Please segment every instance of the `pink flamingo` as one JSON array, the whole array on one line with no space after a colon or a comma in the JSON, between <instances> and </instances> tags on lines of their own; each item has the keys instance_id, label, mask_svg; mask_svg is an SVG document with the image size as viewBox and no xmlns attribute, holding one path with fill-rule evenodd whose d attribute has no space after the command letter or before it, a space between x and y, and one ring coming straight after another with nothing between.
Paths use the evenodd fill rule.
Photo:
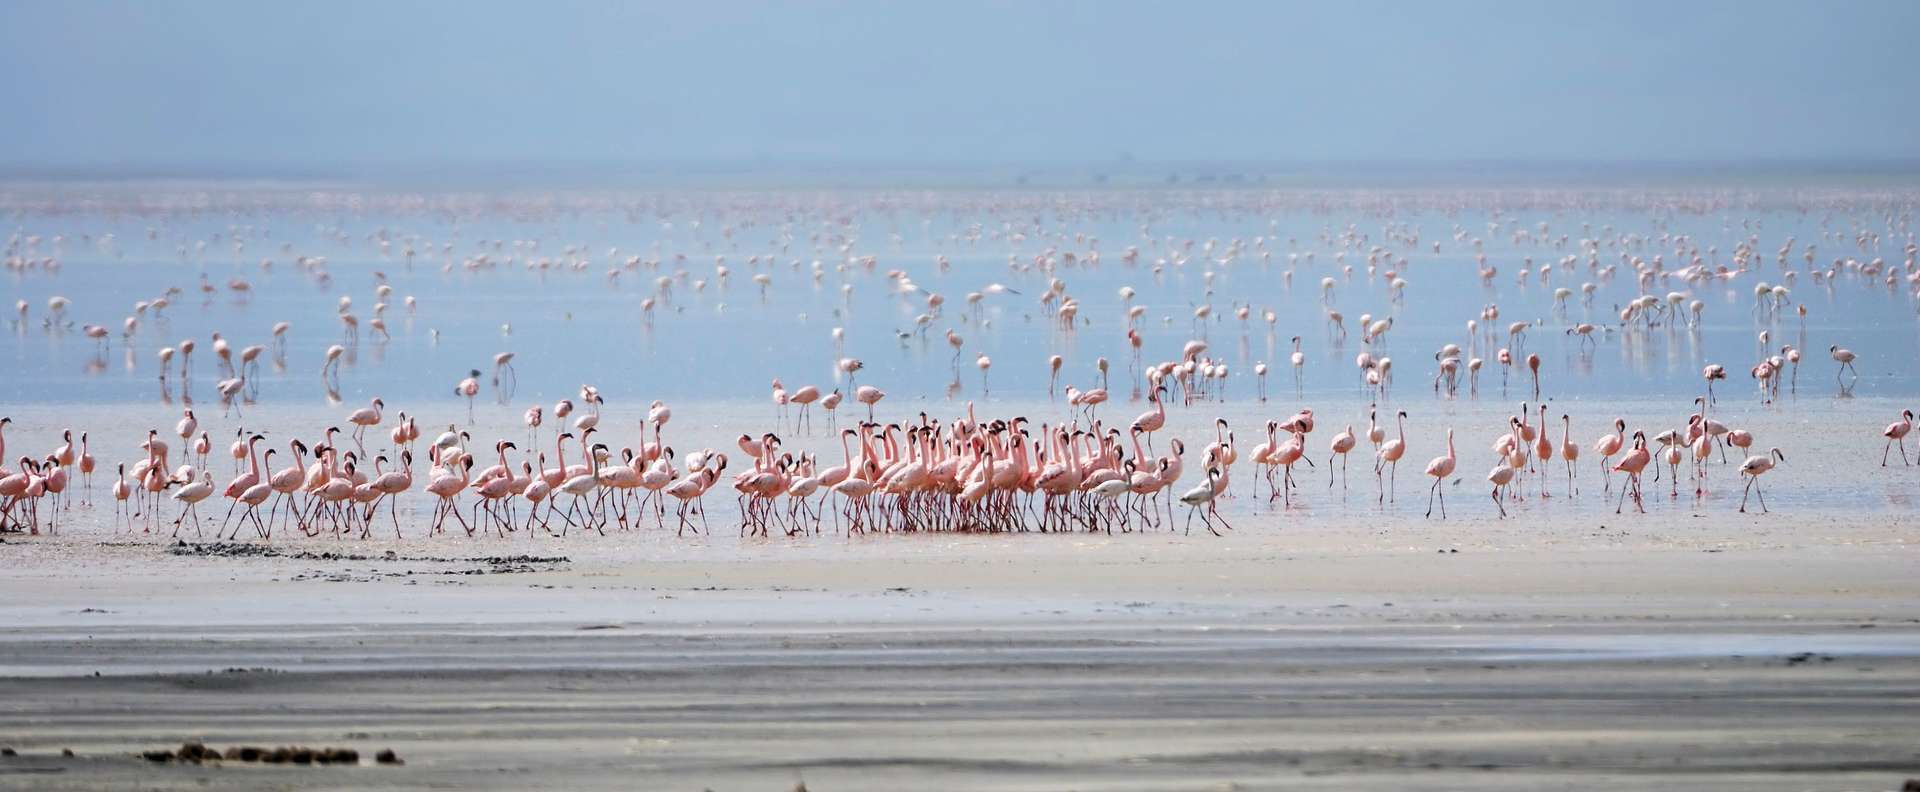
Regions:
<instances>
[{"instance_id":1,"label":"pink flamingo","mask_svg":"<svg viewBox=\"0 0 1920 792\"><path fill-rule=\"evenodd\" d=\"M830 429L835 428L835 419L837 408L841 404L843 397L839 390L835 389L823 397L821 403L822 409L826 411L828 415Z\"/></svg>"},{"instance_id":2,"label":"pink flamingo","mask_svg":"<svg viewBox=\"0 0 1920 792\"><path fill-rule=\"evenodd\" d=\"M124 463L119 463L116 478L110 488L111 494L115 501L116 533L123 520L130 519L131 506L127 503L133 493L126 477L126 467Z\"/></svg>"},{"instance_id":3,"label":"pink flamingo","mask_svg":"<svg viewBox=\"0 0 1920 792\"><path fill-rule=\"evenodd\" d=\"M374 397L368 407L361 408L351 413L347 418L348 422L356 426L352 436L361 452L365 453L363 442L364 432L369 427L378 425L382 419L381 411L384 406L383 400Z\"/></svg>"},{"instance_id":4,"label":"pink flamingo","mask_svg":"<svg viewBox=\"0 0 1920 792\"><path fill-rule=\"evenodd\" d=\"M1131 429L1146 435L1148 452L1152 451L1153 433L1162 429L1166 422L1165 404L1162 397L1166 390L1165 386L1158 386L1149 391L1148 400L1153 403L1153 409L1143 413L1131 424Z\"/></svg>"},{"instance_id":5,"label":"pink flamingo","mask_svg":"<svg viewBox=\"0 0 1920 792\"><path fill-rule=\"evenodd\" d=\"M1627 474L1629 480L1623 487L1620 502L1615 509L1617 514L1621 512L1626 498L1630 490L1636 503L1636 510L1644 514L1640 492L1640 477L1642 472L1651 461L1651 454L1647 448L1644 432L1635 432L1633 447L1614 465L1613 470Z\"/></svg>"},{"instance_id":6,"label":"pink flamingo","mask_svg":"<svg viewBox=\"0 0 1920 792\"><path fill-rule=\"evenodd\" d=\"M786 410L790 400L789 395L780 379L777 377L772 379L771 398L776 407L776 421L784 423Z\"/></svg>"},{"instance_id":7,"label":"pink flamingo","mask_svg":"<svg viewBox=\"0 0 1920 792\"><path fill-rule=\"evenodd\" d=\"M473 528L461 513L455 500L459 493L468 486L473 460L468 456L454 466L457 470L436 465L425 491L439 499L430 531L439 532L446 516L450 514L458 520L468 535L473 535Z\"/></svg>"},{"instance_id":8,"label":"pink flamingo","mask_svg":"<svg viewBox=\"0 0 1920 792\"><path fill-rule=\"evenodd\" d=\"M532 465L523 462L529 481L521 496L530 503L530 507L526 527L530 530L534 520L538 515L540 506L550 495L551 489L543 478L533 475ZM552 529L546 518L541 518L541 524L551 535Z\"/></svg>"},{"instance_id":9,"label":"pink flamingo","mask_svg":"<svg viewBox=\"0 0 1920 792\"><path fill-rule=\"evenodd\" d=\"M289 518L299 524L305 521L292 497L306 481L303 457L306 448L298 439L290 442L291 465L281 470L271 472L268 481L270 488L278 495L268 514L268 524L271 525L283 502L286 504Z\"/></svg>"},{"instance_id":10,"label":"pink flamingo","mask_svg":"<svg viewBox=\"0 0 1920 792\"><path fill-rule=\"evenodd\" d=\"M1534 458L1539 462L1539 471L1541 479L1540 492L1540 497L1551 497L1547 489L1547 466L1554 452L1553 443L1548 439L1547 414L1547 406L1542 402L1539 406L1539 417L1540 423L1535 434L1534 447Z\"/></svg>"},{"instance_id":11,"label":"pink flamingo","mask_svg":"<svg viewBox=\"0 0 1920 792\"><path fill-rule=\"evenodd\" d=\"M396 538L400 538L401 534L397 516L396 497L412 488L413 480L411 466L413 459L411 451L401 451L400 456L400 464L395 470L382 472L371 481L370 485L380 496L368 507L364 524L370 531L370 523L382 499L388 504L391 519L396 532Z\"/></svg>"},{"instance_id":12,"label":"pink flamingo","mask_svg":"<svg viewBox=\"0 0 1920 792\"><path fill-rule=\"evenodd\" d=\"M241 496L255 485L261 483L261 478L258 458L254 455L253 450L257 443L264 439L263 435L255 434L246 440L245 452L249 462L249 469L233 478L223 490L223 496L234 501L222 522L220 533L225 533L225 527L231 519L234 509L242 504Z\"/></svg>"},{"instance_id":13,"label":"pink flamingo","mask_svg":"<svg viewBox=\"0 0 1920 792\"><path fill-rule=\"evenodd\" d=\"M479 380L480 372L476 369L470 369L469 375L459 381L453 388L454 395L465 397L468 403L469 420L470 424L474 422L474 402L479 389Z\"/></svg>"},{"instance_id":14,"label":"pink flamingo","mask_svg":"<svg viewBox=\"0 0 1920 792\"><path fill-rule=\"evenodd\" d=\"M807 385L797 389L790 394L789 398L792 403L799 405L794 431L799 432L803 422L809 432L811 428L810 417L810 406L821 399L822 394L817 386Z\"/></svg>"},{"instance_id":15,"label":"pink flamingo","mask_svg":"<svg viewBox=\"0 0 1920 792\"><path fill-rule=\"evenodd\" d=\"M1624 419L1616 418L1614 424L1616 429L1615 433L1604 435L1594 442L1593 449L1600 457L1599 462L1603 472L1603 480L1606 491L1610 493L1610 473L1613 469L1608 462L1609 458L1621 451L1625 444L1626 437L1625 433L1626 423Z\"/></svg>"},{"instance_id":16,"label":"pink flamingo","mask_svg":"<svg viewBox=\"0 0 1920 792\"><path fill-rule=\"evenodd\" d=\"M1508 487L1514 480L1517 474L1517 469L1504 460L1495 465L1486 478L1492 485L1491 499L1496 503L1501 519L1507 516L1501 494L1503 489Z\"/></svg>"},{"instance_id":17,"label":"pink flamingo","mask_svg":"<svg viewBox=\"0 0 1920 792\"><path fill-rule=\"evenodd\" d=\"M1560 446L1560 455L1566 467L1569 480L1568 489L1571 496L1577 496L1575 476L1576 465L1580 452L1578 444L1571 440L1570 427L1570 416L1563 413L1563 434Z\"/></svg>"},{"instance_id":18,"label":"pink flamingo","mask_svg":"<svg viewBox=\"0 0 1920 792\"><path fill-rule=\"evenodd\" d=\"M1910 433L1913 427L1914 413L1910 410L1903 410L1899 420L1890 424L1884 429L1882 435L1888 440L1883 450L1883 467L1887 466L1889 452L1897 442L1901 451L1904 465L1912 465L1904 449L1904 437Z\"/></svg>"},{"instance_id":19,"label":"pink flamingo","mask_svg":"<svg viewBox=\"0 0 1920 792\"><path fill-rule=\"evenodd\" d=\"M1407 448L1404 431L1404 422L1408 414L1403 410L1397 413L1398 436L1381 444L1376 456L1375 467L1377 490L1381 492L1378 502L1390 502L1397 488L1397 464L1405 455ZM1393 468L1388 473L1386 487L1380 487L1383 469L1389 466Z\"/></svg>"},{"instance_id":20,"label":"pink flamingo","mask_svg":"<svg viewBox=\"0 0 1920 792\"><path fill-rule=\"evenodd\" d=\"M238 496L237 503L247 506L242 513L233 533L229 540L237 537L238 532L248 518L253 519L258 535L262 538L268 538L270 531L261 521L257 510L274 492L267 482L257 481ZM265 455L265 459L270 461L275 450L269 449Z\"/></svg>"},{"instance_id":21,"label":"pink flamingo","mask_svg":"<svg viewBox=\"0 0 1920 792\"><path fill-rule=\"evenodd\" d=\"M1305 459L1311 467L1311 460L1305 457L1304 435L1297 431L1290 431L1287 438L1279 443L1269 455L1271 467L1279 467L1284 468L1282 483L1282 496L1286 505L1290 506L1290 495L1294 485L1292 474L1292 465Z\"/></svg>"},{"instance_id":22,"label":"pink flamingo","mask_svg":"<svg viewBox=\"0 0 1920 792\"><path fill-rule=\"evenodd\" d=\"M1778 447L1770 449L1768 454L1750 456L1742 464L1740 472L1748 477L1747 490L1753 494L1757 494L1763 513L1767 511L1763 493L1758 486L1759 477L1775 467L1775 461L1784 462L1784 454ZM1744 514L1748 495L1744 494L1740 510Z\"/></svg>"},{"instance_id":23,"label":"pink flamingo","mask_svg":"<svg viewBox=\"0 0 1920 792\"><path fill-rule=\"evenodd\" d=\"M1341 460L1340 477L1343 483L1343 490L1346 478L1348 455L1357 445L1357 438L1351 425L1347 425L1342 432L1336 434L1330 442L1329 475L1329 489L1333 486L1334 474L1332 463L1336 457Z\"/></svg>"},{"instance_id":24,"label":"pink flamingo","mask_svg":"<svg viewBox=\"0 0 1920 792\"><path fill-rule=\"evenodd\" d=\"M1447 454L1430 460L1425 469L1425 473L1435 479L1430 491L1430 499L1426 516L1430 518L1432 513L1434 497L1438 495L1442 518L1446 517L1444 506L1444 493L1441 488L1445 478L1451 475L1456 467L1457 459L1454 443L1454 431L1450 427L1447 432Z\"/></svg>"},{"instance_id":25,"label":"pink flamingo","mask_svg":"<svg viewBox=\"0 0 1920 792\"><path fill-rule=\"evenodd\" d=\"M869 407L868 421L873 420L873 407L886 396L885 392L875 387L869 385L858 387L855 392L855 400Z\"/></svg>"}]
</instances>

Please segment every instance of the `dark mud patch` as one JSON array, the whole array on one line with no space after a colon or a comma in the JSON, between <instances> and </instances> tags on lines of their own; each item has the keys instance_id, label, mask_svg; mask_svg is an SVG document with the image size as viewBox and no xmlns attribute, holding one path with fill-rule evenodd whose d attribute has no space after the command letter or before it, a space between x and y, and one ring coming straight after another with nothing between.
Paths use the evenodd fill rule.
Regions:
<instances>
[{"instance_id":1,"label":"dark mud patch","mask_svg":"<svg viewBox=\"0 0 1920 792\"><path fill-rule=\"evenodd\" d=\"M217 764L225 762L271 764L356 766L361 764L361 755L357 749L340 747L281 746L273 747L249 746L234 746L222 751L198 742L187 742L175 750L153 750L140 752L141 758L154 763L177 763L198 765ZM375 764L397 765L405 763L390 749L383 749L375 755Z\"/></svg>"},{"instance_id":2,"label":"dark mud patch","mask_svg":"<svg viewBox=\"0 0 1920 792\"><path fill-rule=\"evenodd\" d=\"M558 571L571 561L565 556L507 555L463 557L400 554L394 551L375 554L334 551L318 551L247 542L195 542L179 541L167 547L168 554L187 557L244 559L269 558L349 564L369 564L364 568L341 566L311 570L293 575L291 580L317 580L333 582L360 582L384 579L406 579L418 576L449 577ZM454 568L390 567L385 565L447 565Z\"/></svg>"},{"instance_id":3,"label":"dark mud patch","mask_svg":"<svg viewBox=\"0 0 1920 792\"><path fill-rule=\"evenodd\" d=\"M506 556L452 557L417 555L401 555L393 550L376 555L346 552L302 550L249 542L188 542L181 539L168 547L169 554L179 556L222 557L242 558L251 557L285 558L303 560L382 562L475 563L497 566L523 564L557 564L570 563L570 558L563 556L510 555Z\"/></svg>"}]
</instances>

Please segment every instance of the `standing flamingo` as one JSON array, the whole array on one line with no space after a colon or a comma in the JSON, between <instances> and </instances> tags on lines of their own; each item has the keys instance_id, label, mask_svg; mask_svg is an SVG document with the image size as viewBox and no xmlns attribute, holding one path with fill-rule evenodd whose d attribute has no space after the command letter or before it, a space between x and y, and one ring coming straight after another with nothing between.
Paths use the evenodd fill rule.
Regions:
<instances>
[{"instance_id":1,"label":"standing flamingo","mask_svg":"<svg viewBox=\"0 0 1920 792\"><path fill-rule=\"evenodd\" d=\"M1190 507L1187 525L1187 533L1191 532L1191 520L1196 513L1200 514L1207 530L1217 536L1221 534L1213 527L1212 518L1217 516L1216 503L1221 487L1218 486L1220 475L1218 468L1210 465L1206 470L1206 481L1181 495L1180 501ZM1221 525L1232 528L1222 519Z\"/></svg>"},{"instance_id":2,"label":"standing flamingo","mask_svg":"<svg viewBox=\"0 0 1920 792\"><path fill-rule=\"evenodd\" d=\"M1425 468L1425 473L1435 479L1430 491L1430 498L1426 517L1431 517L1435 495L1437 495L1443 519L1446 519L1442 486L1446 477L1452 474L1458 462L1455 450L1453 428L1447 430L1447 454L1432 459Z\"/></svg>"},{"instance_id":3,"label":"standing flamingo","mask_svg":"<svg viewBox=\"0 0 1920 792\"><path fill-rule=\"evenodd\" d=\"M1563 413L1563 434L1560 446L1560 455L1566 467L1569 481L1568 486L1570 497L1577 496L1576 475L1576 465L1580 452L1578 444L1571 440L1570 425L1570 416Z\"/></svg>"},{"instance_id":4,"label":"standing flamingo","mask_svg":"<svg viewBox=\"0 0 1920 792\"><path fill-rule=\"evenodd\" d=\"M1631 493L1636 503L1636 510L1644 514L1640 489L1640 476L1652 459L1648 449L1644 432L1636 432L1633 439L1633 447L1613 466L1613 470L1627 474L1629 480L1623 484L1623 490L1616 508L1616 514L1620 513L1626 498Z\"/></svg>"},{"instance_id":5,"label":"standing flamingo","mask_svg":"<svg viewBox=\"0 0 1920 792\"><path fill-rule=\"evenodd\" d=\"M1357 439L1350 424L1341 432L1336 434L1330 442L1329 475L1329 488L1333 486L1334 472L1332 467L1333 459L1337 456L1341 461L1340 476L1344 486L1346 475L1348 455L1351 450L1357 446Z\"/></svg>"},{"instance_id":6,"label":"standing flamingo","mask_svg":"<svg viewBox=\"0 0 1920 792\"><path fill-rule=\"evenodd\" d=\"M1836 370L1836 383L1842 382L1840 377L1842 373L1851 373L1854 381L1858 380L1858 373L1854 366L1856 355L1850 350L1834 345L1830 347L1830 356L1840 365ZM1844 390L1847 385L1842 385Z\"/></svg>"},{"instance_id":7,"label":"standing flamingo","mask_svg":"<svg viewBox=\"0 0 1920 792\"><path fill-rule=\"evenodd\" d=\"M181 513L174 523L176 536L185 518L191 515L195 519L196 529L195 533L196 537L201 535L200 519L196 508L197 504L212 495L214 491L211 472L204 472L201 479L186 484L172 494L170 498L182 504Z\"/></svg>"},{"instance_id":8,"label":"standing flamingo","mask_svg":"<svg viewBox=\"0 0 1920 792\"><path fill-rule=\"evenodd\" d=\"M1913 427L1914 413L1910 410L1903 410L1900 420L1889 424L1883 432L1883 437L1887 437L1887 443L1883 450L1883 467L1888 465L1888 453L1894 444L1898 443L1902 452L1903 464L1912 465L1904 449L1904 437L1910 433Z\"/></svg>"},{"instance_id":9,"label":"standing flamingo","mask_svg":"<svg viewBox=\"0 0 1920 792\"><path fill-rule=\"evenodd\" d=\"M793 403L799 405L798 415L796 416L794 432L799 432L803 422L809 432L811 428L810 406L820 400L822 394L817 386L807 385L794 390L788 398Z\"/></svg>"},{"instance_id":10,"label":"standing flamingo","mask_svg":"<svg viewBox=\"0 0 1920 792\"><path fill-rule=\"evenodd\" d=\"M1158 386L1149 392L1148 398L1154 404L1154 409L1144 412L1132 423L1131 428L1146 435L1148 452L1152 451L1153 447L1152 443L1153 433L1163 428L1166 422L1166 415L1163 395L1167 389L1163 386Z\"/></svg>"},{"instance_id":11,"label":"standing flamingo","mask_svg":"<svg viewBox=\"0 0 1920 792\"><path fill-rule=\"evenodd\" d=\"M246 440L245 451L250 467L230 481L223 491L223 496L234 501L221 523L221 533L224 533L226 525L232 518L234 509L243 504L242 497L251 488L262 481L258 458L253 451L258 442L265 439L264 435L254 434Z\"/></svg>"},{"instance_id":12,"label":"standing flamingo","mask_svg":"<svg viewBox=\"0 0 1920 792\"><path fill-rule=\"evenodd\" d=\"M1626 437L1625 433L1626 423L1624 419L1616 418L1615 425L1615 433L1601 436L1593 445L1594 452L1600 456L1599 462L1603 472L1603 480L1606 492L1610 492L1610 472L1614 469L1609 466L1608 460L1612 456L1620 452L1625 445Z\"/></svg>"},{"instance_id":13,"label":"standing flamingo","mask_svg":"<svg viewBox=\"0 0 1920 792\"><path fill-rule=\"evenodd\" d=\"M130 518L130 508L127 502L130 498L132 493L132 488L126 477L126 467L124 463L119 463L117 475L110 489L111 494L115 502L116 533L122 521Z\"/></svg>"},{"instance_id":14,"label":"standing flamingo","mask_svg":"<svg viewBox=\"0 0 1920 792\"><path fill-rule=\"evenodd\" d=\"M843 397L839 389L835 389L823 397L821 403L822 409L827 412L830 430L836 426L837 407L841 404Z\"/></svg>"},{"instance_id":15,"label":"standing flamingo","mask_svg":"<svg viewBox=\"0 0 1920 792\"><path fill-rule=\"evenodd\" d=\"M1747 490L1753 494L1757 494L1763 513L1767 511L1763 493L1758 486L1759 477L1763 474L1775 467L1775 459L1784 463L1784 453L1776 446L1766 454L1748 457L1742 464L1740 472L1748 477ZM1743 494L1743 500L1739 511L1744 513L1748 495Z\"/></svg>"},{"instance_id":16,"label":"standing flamingo","mask_svg":"<svg viewBox=\"0 0 1920 792\"><path fill-rule=\"evenodd\" d=\"M468 403L469 423L474 423L474 401L479 389L479 380L480 372L476 369L470 369L469 375L458 382L453 390L454 394L465 397Z\"/></svg>"},{"instance_id":17,"label":"standing flamingo","mask_svg":"<svg viewBox=\"0 0 1920 792\"><path fill-rule=\"evenodd\" d=\"M375 398L370 401L370 406L356 410L349 415L347 420L356 427L352 435L361 453L365 453L363 442L364 432L368 427L380 425L382 418L382 410L385 404L380 398Z\"/></svg>"},{"instance_id":18,"label":"standing flamingo","mask_svg":"<svg viewBox=\"0 0 1920 792\"><path fill-rule=\"evenodd\" d=\"M1392 502L1397 488L1397 463L1405 455L1407 448L1404 432L1404 422L1408 414L1404 410L1397 413L1398 437L1387 441L1378 448L1375 466L1377 490L1382 490L1377 502ZM1387 486L1383 488L1379 487L1383 467L1392 467L1387 476Z\"/></svg>"},{"instance_id":19,"label":"standing flamingo","mask_svg":"<svg viewBox=\"0 0 1920 792\"><path fill-rule=\"evenodd\" d=\"M875 387L868 385L858 386L855 392L855 397L857 401L867 406L869 410L868 421L873 420L873 407L886 396L885 392Z\"/></svg>"}]
</instances>

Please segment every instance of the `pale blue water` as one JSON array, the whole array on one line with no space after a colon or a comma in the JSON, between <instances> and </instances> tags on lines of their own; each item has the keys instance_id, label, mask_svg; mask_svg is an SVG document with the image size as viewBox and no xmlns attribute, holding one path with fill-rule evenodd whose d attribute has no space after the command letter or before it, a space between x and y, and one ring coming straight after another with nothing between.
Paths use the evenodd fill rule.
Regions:
<instances>
[{"instance_id":1,"label":"pale blue water","mask_svg":"<svg viewBox=\"0 0 1920 792\"><path fill-rule=\"evenodd\" d=\"M31 319L0 340L0 401L159 402L155 349L197 338L193 395L207 401L216 375L208 335L223 331L236 347L265 342L274 321L293 322L283 370L270 366L258 384L261 404L323 400L318 373L325 347L342 340L336 300L350 296L363 333L339 376L344 400L452 398L450 387L472 367L490 372L494 352L518 352L516 401L550 401L593 381L613 399L763 396L771 378L832 386L834 360L845 354L866 362L859 379L898 394L982 395L975 354L992 356L992 396L1044 396L1049 353L1066 357L1063 379L1089 388L1102 355L1122 380L1130 359L1120 286L1137 289L1146 360L1172 359L1186 340L1204 336L1233 370L1229 396L1253 394L1252 365L1269 361L1275 392L1293 391L1286 339L1301 334L1307 359L1300 390L1308 400L1357 392L1358 316L1394 317L1382 353L1396 359L1396 399L1431 399L1432 354L1443 343L1469 344L1464 323L1488 302L1500 305L1500 344L1508 321L1533 320L1526 351L1541 354L1548 392L1560 398L1625 397L1684 400L1702 392L1701 365L1717 361L1731 372L1716 390L1748 399L1759 331L1804 348L1801 391L1833 392L1832 343L1860 353L1858 395L1907 396L1920 389L1911 365L1916 337L1913 291L1850 274L1816 285L1799 255L1813 242L1821 268L1840 257L1901 263L1911 233L1912 197L1857 194L1682 212L1636 195L1595 196L1533 209L1534 193L1508 195L1513 207L1497 212L1443 192L1361 199L1253 192L953 193L682 193L626 199L596 195L482 198L456 209L410 209L375 195L364 210L319 211L303 198L286 208L145 214L13 211L4 221L17 238L41 237L26 257L57 256L59 272L8 272L6 296L31 303ZM1562 330L1571 323L1617 324L1616 308L1640 292L1616 247L1601 248L1600 265L1620 264L1608 280L1580 266L1520 285L1514 277L1529 256L1536 267L1577 251L1583 236L1611 243L1629 234L1645 241L1629 251L1674 270L1685 264L1659 236L1685 234L1708 263L1730 264L1733 245L1754 233L1761 260L1749 276L1707 284L1655 283L1654 295L1677 290L1707 303L1703 326L1610 334L1588 353ZM1792 235L1793 303L1809 310L1804 325L1790 313L1765 322L1753 310L1752 284L1785 280L1773 253ZM1049 250L1083 321L1073 333L1056 330L1033 259ZM80 334L43 329L48 296L72 298L71 321L109 326L115 337L103 356ZM1365 257L1375 245L1412 260L1401 270L1409 285L1403 303L1391 302L1384 277L1367 277ZM925 296L895 294L885 273L896 268L948 300L943 313L911 336ZM148 315L131 344L118 337L121 319L171 286L184 289L162 320ZM376 269L392 284L388 342L371 337ZM1347 316L1347 337L1329 338L1319 280L1337 280L1332 306ZM1498 277L1484 284L1457 229L1480 239ZM658 277L687 273L649 318L639 309ZM1022 293L987 296L977 320L963 297L996 281ZM526 262L585 258L585 270L529 271ZM327 257L325 283L293 266L299 255ZM1491 348L1483 346L1482 396L1500 379ZM1550 242L1515 241L1512 230L1549 224ZM957 379L945 329L965 337ZM1554 311L1552 291L1561 285L1577 291L1564 312ZM460 264L484 252L499 266L469 273ZM649 261L611 280L606 273L637 254ZM224 288L236 276L254 286L244 300ZM1211 304L1213 320L1198 330L1191 309ZM1234 261L1214 261L1236 239L1244 250ZM1583 305L1577 289L1591 280L1598 291ZM1120 261L1128 245L1141 250L1137 266ZM846 327L844 351L831 341L831 328ZM401 252L410 238L419 252L410 267ZM1193 256L1184 266L1165 261L1175 249ZM725 283L714 274L720 256L733 274ZM750 279L760 272L773 279L765 294ZM1250 324L1232 317L1238 305L1252 307ZM1417 247L1390 238L1418 230ZM538 250L515 249L514 240L538 240ZM202 298L203 275L217 291Z\"/></svg>"}]
</instances>

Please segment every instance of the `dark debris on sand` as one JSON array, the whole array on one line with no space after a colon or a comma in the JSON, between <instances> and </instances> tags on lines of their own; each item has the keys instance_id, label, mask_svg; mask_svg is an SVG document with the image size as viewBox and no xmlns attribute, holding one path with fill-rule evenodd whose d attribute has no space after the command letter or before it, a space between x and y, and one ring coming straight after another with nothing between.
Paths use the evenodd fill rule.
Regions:
<instances>
[{"instance_id":1,"label":"dark debris on sand","mask_svg":"<svg viewBox=\"0 0 1920 792\"><path fill-rule=\"evenodd\" d=\"M265 557L325 561L381 562L475 563L500 571L535 571L535 567L570 563L570 558L565 556L514 555L470 557L403 556L391 550L377 556L344 552L288 549L272 545L246 542L189 542L181 540L168 547L169 555L181 556L239 558Z\"/></svg>"},{"instance_id":2,"label":"dark debris on sand","mask_svg":"<svg viewBox=\"0 0 1920 792\"><path fill-rule=\"evenodd\" d=\"M281 746L270 748L255 746L234 746L221 751L196 741L188 741L175 750L153 750L142 752L141 757L153 763L177 763L199 765L233 762L271 764L356 766L360 764L360 754L356 749L340 747ZM377 764L395 765L404 764L391 749L382 749L375 757Z\"/></svg>"}]
</instances>

